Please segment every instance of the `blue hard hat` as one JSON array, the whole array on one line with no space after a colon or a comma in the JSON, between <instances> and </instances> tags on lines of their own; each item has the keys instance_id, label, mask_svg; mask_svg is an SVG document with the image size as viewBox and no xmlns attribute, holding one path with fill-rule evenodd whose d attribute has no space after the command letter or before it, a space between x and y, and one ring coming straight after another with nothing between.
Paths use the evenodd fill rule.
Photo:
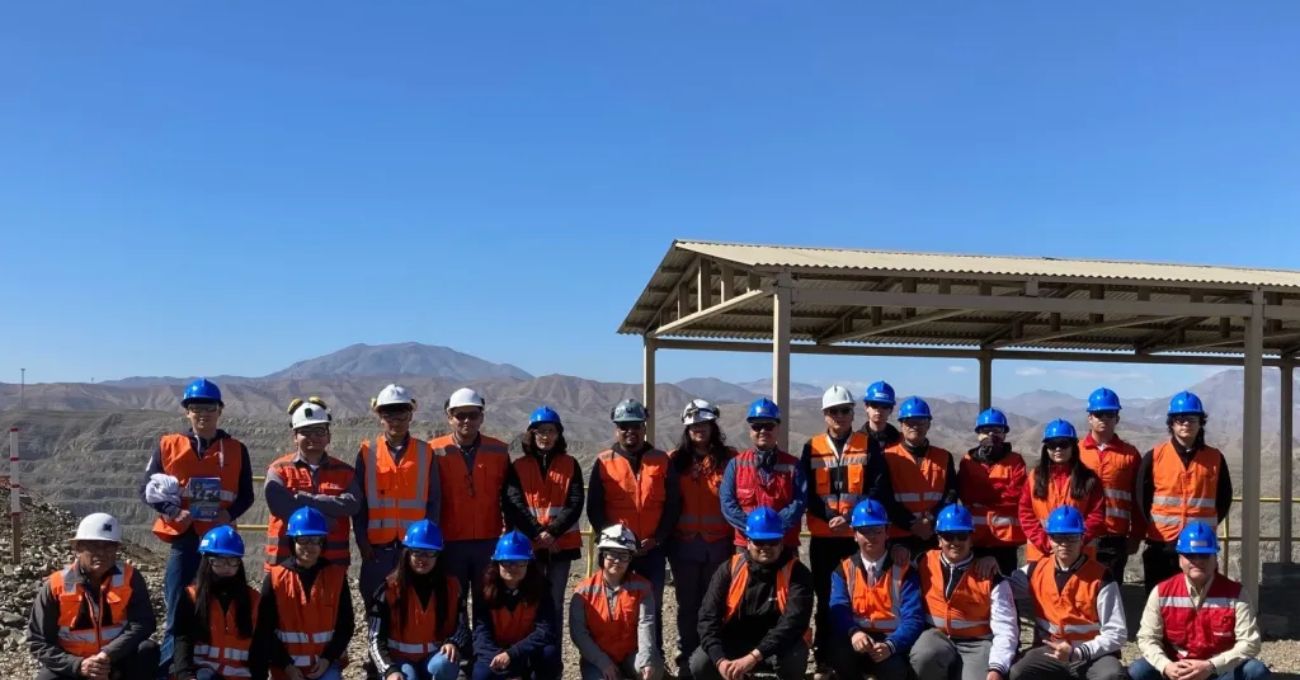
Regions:
<instances>
[{"instance_id":1,"label":"blue hard hat","mask_svg":"<svg viewBox=\"0 0 1300 680\"><path fill-rule=\"evenodd\" d=\"M867 387L863 397L863 404L887 404L891 406L895 405L895 389L885 381L877 381Z\"/></svg>"},{"instance_id":2,"label":"blue hard hat","mask_svg":"<svg viewBox=\"0 0 1300 680\"><path fill-rule=\"evenodd\" d=\"M780 410L776 403L765 397L753 401L748 410L747 417L747 421L752 422L762 420L767 420L781 422L781 417Z\"/></svg>"},{"instance_id":3,"label":"blue hard hat","mask_svg":"<svg viewBox=\"0 0 1300 680\"><path fill-rule=\"evenodd\" d=\"M517 530L512 530L502 535L497 541L495 551L491 557L492 561L525 561L534 558L531 543L525 535Z\"/></svg>"},{"instance_id":4,"label":"blue hard hat","mask_svg":"<svg viewBox=\"0 0 1300 680\"><path fill-rule=\"evenodd\" d=\"M851 513L850 526L855 529L860 528L880 526L886 526L888 522L887 514L882 504L873 499L866 499L856 504Z\"/></svg>"},{"instance_id":5,"label":"blue hard hat","mask_svg":"<svg viewBox=\"0 0 1300 680\"><path fill-rule=\"evenodd\" d=\"M199 554L236 557L243 557L245 550L243 539L234 527L229 525L221 525L208 530L199 541Z\"/></svg>"},{"instance_id":6,"label":"blue hard hat","mask_svg":"<svg viewBox=\"0 0 1300 680\"><path fill-rule=\"evenodd\" d=\"M545 405L538 408L531 413L529 420L529 429L541 424L553 424L560 428L562 424L559 414L548 406Z\"/></svg>"},{"instance_id":7,"label":"blue hard hat","mask_svg":"<svg viewBox=\"0 0 1300 680\"><path fill-rule=\"evenodd\" d=\"M1043 432L1042 441L1046 442L1053 439L1063 438L1078 439L1077 433L1073 425L1069 422L1063 419L1054 419L1045 426Z\"/></svg>"},{"instance_id":8,"label":"blue hard hat","mask_svg":"<svg viewBox=\"0 0 1300 680\"><path fill-rule=\"evenodd\" d=\"M1210 524L1203 522L1191 522L1184 527L1178 537L1176 545L1176 552L1180 554L1195 555L1215 555L1218 551L1218 541L1215 530Z\"/></svg>"},{"instance_id":9,"label":"blue hard hat","mask_svg":"<svg viewBox=\"0 0 1300 680\"><path fill-rule=\"evenodd\" d=\"M766 506L759 506L749 513L746 519L746 537L752 541L776 540L781 539L784 535L781 519L776 511Z\"/></svg>"},{"instance_id":10,"label":"blue hard hat","mask_svg":"<svg viewBox=\"0 0 1300 680\"><path fill-rule=\"evenodd\" d=\"M1204 417L1206 413L1201 401L1197 395L1188 391L1183 391L1176 394L1171 398L1167 414L1169 416L1185 414L1196 414Z\"/></svg>"},{"instance_id":11,"label":"blue hard hat","mask_svg":"<svg viewBox=\"0 0 1300 680\"><path fill-rule=\"evenodd\" d=\"M443 535L438 525L427 519L423 519L410 524L407 528L402 543L407 548L417 550L428 550L441 551L444 547Z\"/></svg>"},{"instance_id":12,"label":"blue hard hat","mask_svg":"<svg viewBox=\"0 0 1300 680\"><path fill-rule=\"evenodd\" d=\"M1004 413L998 409L994 408L990 408L981 412L978 416L975 428L977 431L981 428L988 427L1000 427L1009 432L1009 423Z\"/></svg>"},{"instance_id":13,"label":"blue hard hat","mask_svg":"<svg viewBox=\"0 0 1300 680\"><path fill-rule=\"evenodd\" d=\"M905 400L899 408L898 415L898 420L915 419L933 419L929 405L923 399L913 396Z\"/></svg>"},{"instance_id":14,"label":"blue hard hat","mask_svg":"<svg viewBox=\"0 0 1300 680\"><path fill-rule=\"evenodd\" d=\"M290 516L286 533L289 537L312 536L326 536L328 532L326 517L315 508L303 507L297 510Z\"/></svg>"},{"instance_id":15,"label":"blue hard hat","mask_svg":"<svg viewBox=\"0 0 1300 680\"><path fill-rule=\"evenodd\" d=\"M935 530L939 532L968 533L974 531L973 518L965 506L955 503L946 506L940 510L937 518Z\"/></svg>"},{"instance_id":16,"label":"blue hard hat","mask_svg":"<svg viewBox=\"0 0 1300 680\"><path fill-rule=\"evenodd\" d=\"M220 390L216 384L204 378L199 378L186 385L181 402L182 407L187 406L192 402L197 401L215 402L224 407Z\"/></svg>"},{"instance_id":17,"label":"blue hard hat","mask_svg":"<svg viewBox=\"0 0 1300 680\"><path fill-rule=\"evenodd\" d=\"M1049 535L1054 534L1085 534L1084 518L1076 507L1068 505L1056 507L1049 515L1046 525L1046 531Z\"/></svg>"},{"instance_id":18,"label":"blue hard hat","mask_svg":"<svg viewBox=\"0 0 1300 680\"><path fill-rule=\"evenodd\" d=\"M1109 411L1121 411L1120 399L1116 393L1108 388L1104 387L1099 387L1089 395L1088 400L1087 412L1091 413Z\"/></svg>"}]
</instances>

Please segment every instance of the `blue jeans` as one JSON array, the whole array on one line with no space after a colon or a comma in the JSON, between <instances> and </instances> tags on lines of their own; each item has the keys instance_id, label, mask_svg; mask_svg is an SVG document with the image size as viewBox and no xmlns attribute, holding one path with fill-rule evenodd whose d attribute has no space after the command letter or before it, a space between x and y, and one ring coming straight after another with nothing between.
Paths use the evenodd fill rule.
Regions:
<instances>
[{"instance_id":1,"label":"blue jeans","mask_svg":"<svg viewBox=\"0 0 1300 680\"><path fill-rule=\"evenodd\" d=\"M1271 672L1266 665L1256 659L1251 659L1235 667L1233 671L1213 676L1218 680L1265 680L1270 677ZM1164 680L1163 675L1144 659L1139 659L1128 667L1128 673L1132 680Z\"/></svg>"},{"instance_id":2,"label":"blue jeans","mask_svg":"<svg viewBox=\"0 0 1300 680\"><path fill-rule=\"evenodd\" d=\"M503 673L490 669L490 659L480 656L476 659L472 671L472 680L498 680L506 678L527 678L531 680L553 680L561 677L563 665L559 646L548 644L543 647L540 652L532 656L514 659Z\"/></svg>"},{"instance_id":3,"label":"blue jeans","mask_svg":"<svg viewBox=\"0 0 1300 680\"><path fill-rule=\"evenodd\" d=\"M431 656L426 665L419 667L408 663L401 666L401 670L407 680L456 680L459 672L458 664L452 662L441 651Z\"/></svg>"},{"instance_id":4,"label":"blue jeans","mask_svg":"<svg viewBox=\"0 0 1300 680\"><path fill-rule=\"evenodd\" d=\"M180 597L187 587L192 584L197 574L201 556L198 552L199 537L191 531L177 537L171 544L171 549L166 566L164 579L165 623L160 653L160 676L170 675L174 643L173 630L175 613Z\"/></svg>"}]
</instances>

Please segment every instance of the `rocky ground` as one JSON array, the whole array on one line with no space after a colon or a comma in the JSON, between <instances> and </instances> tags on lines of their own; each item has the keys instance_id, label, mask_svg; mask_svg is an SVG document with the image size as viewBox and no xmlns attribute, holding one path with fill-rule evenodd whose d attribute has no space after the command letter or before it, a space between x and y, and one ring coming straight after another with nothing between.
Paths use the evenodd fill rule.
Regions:
<instances>
[{"instance_id":1,"label":"rocky ground","mask_svg":"<svg viewBox=\"0 0 1300 680\"><path fill-rule=\"evenodd\" d=\"M74 533L77 519L65 511L44 503L24 499L24 529L19 561L15 565L10 559L12 548L9 521L0 521L0 679L11 680L34 678L37 669L27 652L25 641L28 615L32 601L45 576L71 559L66 539ZM129 543L124 545L122 556L139 568L149 585L159 622L164 618L161 598L163 559L154 553ZM1300 679L1300 640L1271 640L1265 642L1262 658L1276 672ZM665 608L665 648L671 650L678 641L674 625L676 610L670 587ZM564 646L565 679L578 678L576 651L571 643ZM359 664L355 663L343 673L346 680L360 680L363 676ZM351 647L351 654L354 659L362 658L364 651L361 637L356 636ZM581 579L585 571L585 563L577 562L574 566L573 583ZM1125 661L1137 658L1136 645L1130 643L1125 650ZM0 508L8 507L9 491L0 487ZM361 604L353 587L355 608L361 612Z\"/></svg>"}]
</instances>

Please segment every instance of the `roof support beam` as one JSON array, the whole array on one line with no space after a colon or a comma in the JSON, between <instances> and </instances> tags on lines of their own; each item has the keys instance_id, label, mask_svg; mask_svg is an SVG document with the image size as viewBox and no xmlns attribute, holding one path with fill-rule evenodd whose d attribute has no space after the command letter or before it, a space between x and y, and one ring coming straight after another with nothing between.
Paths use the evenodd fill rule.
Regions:
<instances>
[{"instance_id":1,"label":"roof support beam","mask_svg":"<svg viewBox=\"0 0 1300 680\"><path fill-rule=\"evenodd\" d=\"M1182 344L1154 347L1148 348L1147 352L1155 353L1188 351L1221 347L1244 343L1242 336L1203 341L1195 341ZM1285 332L1268 334L1263 335L1263 341L1280 340L1286 340L1300 337L1300 331L1293 330Z\"/></svg>"},{"instance_id":2,"label":"roof support beam","mask_svg":"<svg viewBox=\"0 0 1300 680\"><path fill-rule=\"evenodd\" d=\"M677 297L682 285L688 278L698 264L700 257L697 255L681 272L670 289L664 301L651 318L651 323L662 323L663 315L670 305L680 302ZM642 329L643 332L648 332L651 328L648 326Z\"/></svg>"},{"instance_id":3,"label":"roof support beam","mask_svg":"<svg viewBox=\"0 0 1300 680\"><path fill-rule=\"evenodd\" d=\"M991 343L990 347L995 349L1015 345L1030 345L1036 343L1062 339L1088 333L1126 328L1134 326L1175 321L1184 317L1178 316L1166 316L1164 317L1141 317L1102 324L1088 324L1022 338L1001 340Z\"/></svg>"},{"instance_id":4,"label":"roof support beam","mask_svg":"<svg viewBox=\"0 0 1300 680\"><path fill-rule=\"evenodd\" d=\"M968 310L942 310L908 318L893 323L878 325L865 329L847 332L819 339L817 343L830 345L853 340L857 340L890 332L966 314Z\"/></svg>"},{"instance_id":5,"label":"roof support beam","mask_svg":"<svg viewBox=\"0 0 1300 680\"><path fill-rule=\"evenodd\" d=\"M846 331L847 327L851 325L853 317L862 310L856 307L850 307L848 310L839 315L837 319L820 330L816 335L819 342L825 337L833 333L841 331ZM894 284L894 279L885 279L875 282L862 290L870 291L887 289Z\"/></svg>"},{"instance_id":6,"label":"roof support beam","mask_svg":"<svg viewBox=\"0 0 1300 680\"><path fill-rule=\"evenodd\" d=\"M1008 320L1005 326L994 333L987 336L980 341L981 346L993 345L997 341L1014 332L1013 324L1037 316L1036 312L1019 313ZM1033 292L1030 296L1030 287L1026 285L1026 295L1030 297L1053 298L1065 298L1081 287L1077 285L1069 285L1052 289L1044 296L1035 279L1030 279L1036 283L1032 288ZM1018 339L1013 336L1013 341L1018 342L1024 342ZM1056 317L1059 323L1059 313L1055 313ZM988 295L982 291L981 295Z\"/></svg>"},{"instance_id":7,"label":"roof support beam","mask_svg":"<svg viewBox=\"0 0 1300 680\"><path fill-rule=\"evenodd\" d=\"M722 314L730 310L747 304L757 299L771 295L773 288L769 286L746 292L714 305L687 315L655 329L648 333L649 337L658 338L680 331L706 319Z\"/></svg>"},{"instance_id":8,"label":"roof support beam","mask_svg":"<svg viewBox=\"0 0 1300 680\"><path fill-rule=\"evenodd\" d=\"M1042 313L1058 312L1163 316L1176 314L1182 316L1248 316L1252 307L1247 304L1175 302L1144 302L1128 300L1098 300L1011 296L943 295L926 293L848 291L824 289L794 288L793 295L796 304L858 306L917 307L951 310L955 309L1011 312Z\"/></svg>"}]
</instances>

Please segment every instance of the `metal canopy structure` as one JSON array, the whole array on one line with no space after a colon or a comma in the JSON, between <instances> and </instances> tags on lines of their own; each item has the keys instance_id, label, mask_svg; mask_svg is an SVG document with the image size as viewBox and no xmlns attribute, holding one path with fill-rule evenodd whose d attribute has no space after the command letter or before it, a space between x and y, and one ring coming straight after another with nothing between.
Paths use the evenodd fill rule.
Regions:
<instances>
[{"instance_id":1,"label":"metal canopy structure","mask_svg":"<svg viewBox=\"0 0 1300 680\"><path fill-rule=\"evenodd\" d=\"M1015 360L1218 365L1244 367L1242 558L1242 579L1252 599L1257 598L1259 577L1261 394L1263 365L1280 367L1283 385L1291 385L1300 339L1300 272L1140 262L913 253L682 241L674 241L618 331L643 336L645 402L653 407L656 351L660 349L771 352L774 399L783 407L789 402L789 354L959 358L978 360L981 408L990 406L992 361ZM1292 389L1281 389L1281 497L1291 498ZM1291 504L1281 503L1282 559L1290 561Z\"/></svg>"}]
</instances>

